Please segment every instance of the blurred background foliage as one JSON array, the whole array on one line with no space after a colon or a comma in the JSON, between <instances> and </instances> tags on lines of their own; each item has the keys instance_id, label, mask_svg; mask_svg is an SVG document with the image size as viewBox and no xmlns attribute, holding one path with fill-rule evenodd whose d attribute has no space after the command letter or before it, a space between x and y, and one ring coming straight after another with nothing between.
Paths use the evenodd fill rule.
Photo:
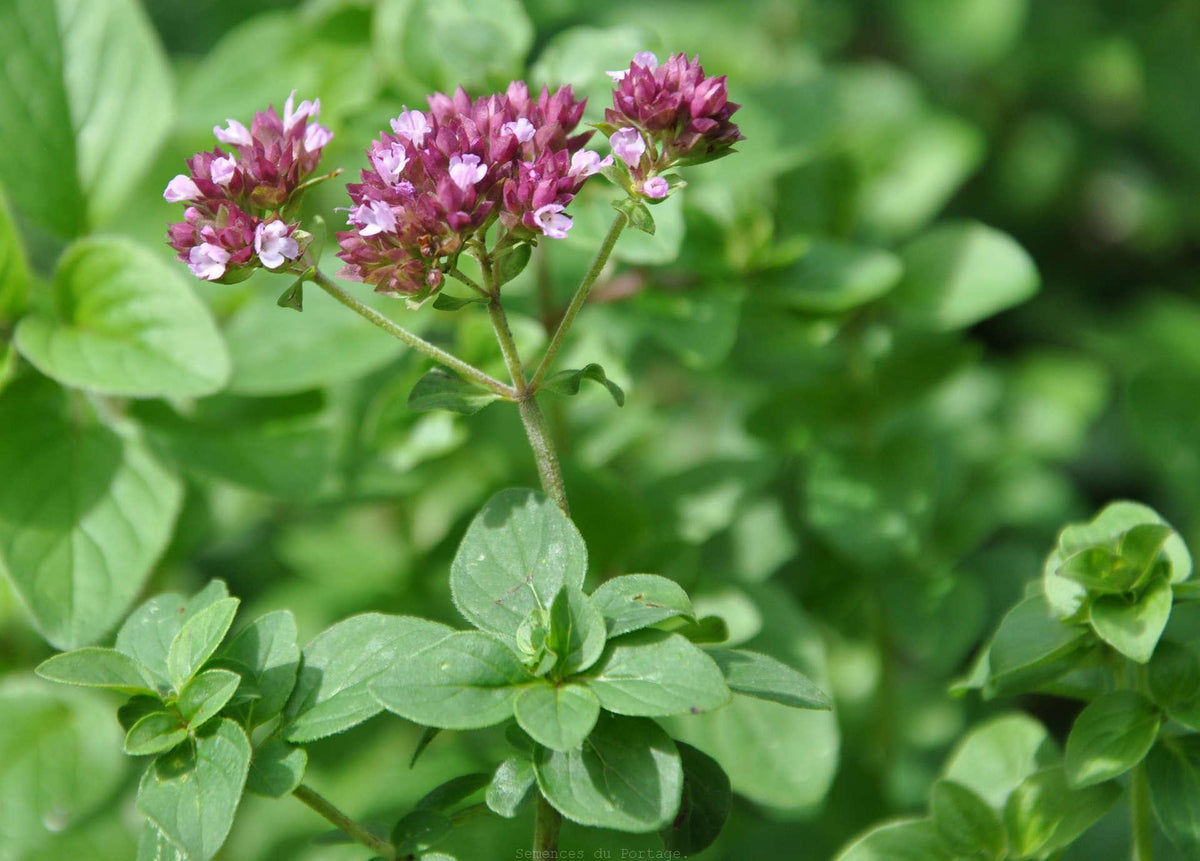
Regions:
<instances>
[{"instance_id":1,"label":"blurred background foliage","mask_svg":"<svg viewBox=\"0 0 1200 861\"><path fill-rule=\"evenodd\" d=\"M1114 498L1136 498L1160 510L1197 548L1200 538L1200 6L1187 0L895 0L608 0L308 0L143 0L174 71L176 112L165 143L141 155L152 167L123 205L96 216L94 231L129 235L168 258L161 190L191 152L211 146L211 126L283 100L291 89L322 100L322 121L336 132L324 164L357 172L367 141L403 108L460 82L477 94L519 77L585 91L599 120L613 70L638 50L698 53L709 74L727 74L746 141L734 157L690 172L687 192L656 210L657 236L627 236L570 342L563 367L599 361L629 396L619 410L599 386L547 405L561 445L573 511L590 549L592 581L631 571L661 571L697 593L702 610L727 617L734 640L797 662L836 696L834 717L748 700L708 717L673 721L673 733L719 758L739 795L727 832L705 858L829 858L854 834L888 816L926 809L929 788L962 735L993 714L1025 709L1061 738L1080 705L1045 697L988 703L947 693L1053 545L1056 530ZM235 366L227 392L192 403L131 402L156 453L187 470L187 493L171 544L145 592L190 591L219 576L247 603L246 618L280 607L296 612L303 640L351 613L377 608L453 622L446 567L468 519L497 488L537 483L515 410L494 406L472 417L410 412L404 401L425 363L314 291L300 316L273 304L284 283L261 274L240 286L192 285L219 317ZM51 653L0 584L0 860L132 859L134 769L120 756L110 700L35 683L29 668ZM393 717L314 746L308 782L366 821L387 820L451 775L493 768L505 748L501 733L443 734L409 771L420 730ZM543 341L608 223L606 196L593 188L575 203L576 227L510 287L517 335L529 351ZM325 826L300 804L247 797L222 859L359 859L359 849L311 844ZM398 300L374 304L499 373L487 320L474 310L407 312ZM516 858L530 824L488 818L460 830L449 848L463 858ZM64 243L9 190L33 269L45 278ZM1128 816L1121 805L1065 856L1073 860L1123 857ZM567 827L564 847L655 848L656 839ZM310 196L309 213L336 222L344 193L332 183ZM60 815L39 806L29 787L70 802Z\"/></svg>"}]
</instances>

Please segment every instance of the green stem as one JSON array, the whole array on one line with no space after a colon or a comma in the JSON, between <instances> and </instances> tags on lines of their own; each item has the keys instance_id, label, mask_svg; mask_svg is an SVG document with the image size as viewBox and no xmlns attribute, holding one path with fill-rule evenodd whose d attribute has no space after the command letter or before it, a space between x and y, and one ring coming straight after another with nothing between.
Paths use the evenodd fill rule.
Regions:
<instances>
[{"instance_id":1,"label":"green stem","mask_svg":"<svg viewBox=\"0 0 1200 861\"><path fill-rule=\"evenodd\" d=\"M507 400L516 400L516 390L402 327L371 307L363 303L339 286L318 269L314 269L310 279L338 301L386 332L409 346L457 372L461 376L483 387L495 392Z\"/></svg>"},{"instance_id":2,"label":"green stem","mask_svg":"<svg viewBox=\"0 0 1200 861\"><path fill-rule=\"evenodd\" d=\"M489 314L498 343L513 381L520 416L537 465L540 482L545 493L569 516L569 508L560 466L554 444L543 414L536 400L536 396L526 380L515 341L498 294L494 293L488 305Z\"/></svg>"},{"instance_id":3,"label":"green stem","mask_svg":"<svg viewBox=\"0 0 1200 861\"><path fill-rule=\"evenodd\" d=\"M474 280L455 267L454 269L450 270L449 275L475 291L485 297L489 296L488 292Z\"/></svg>"},{"instance_id":4,"label":"green stem","mask_svg":"<svg viewBox=\"0 0 1200 861\"><path fill-rule=\"evenodd\" d=\"M592 287L606 264L617 241L627 222L627 216L622 212L618 211L591 265L576 291L547 347L546 351L530 382L530 387L533 391L537 390L559 351L567 333L580 310L584 304Z\"/></svg>"},{"instance_id":5,"label":"green stem","mask_svg":"<svg viewBox=\"0 0 1200 861\"><path fill-rule=\"evenodd\" d=\"M387 859L395 859L395 848L388 842L383 840L350 818L331 803L308 786L301 784L291 793L300 801L320 815L352 839Z\"/></svg>"},{"instance_id":6,"label":"green stem","mask_svg":"<svg viewBox=\"0 0 1200 861\"><path fill-rule=\"evenodd\" d=\"M1132 770L1131 790L1132 861L1153 861L1154 831L1148 782L1145 764L1141 763Z\"/></svg>"},{"instance_id":7,"label":"green stem","mask_svg":"<svg viewBox=\"0 0 1200 861\"><path fill-rule=\"evenodd\" d=\"M549 804L539 792L537 799L537 803L535 815L535 830L533 848L533 858L552 858L556 857L562 820L561 814Z\"/></svg>"}]
</instances>

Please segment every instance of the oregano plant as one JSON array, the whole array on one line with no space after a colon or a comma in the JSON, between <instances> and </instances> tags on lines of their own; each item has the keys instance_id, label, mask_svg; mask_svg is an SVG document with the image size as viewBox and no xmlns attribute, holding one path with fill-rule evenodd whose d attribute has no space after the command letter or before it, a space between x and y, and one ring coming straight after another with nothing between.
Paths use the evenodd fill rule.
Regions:
<instances>
[{"instance_id":1,"label":"oregano plant","mask_svg":"<svg viewBox=\"0 0 1200 861\"><path fill-rule=\"evenodd\" d=\"M557 858L561 820L629 832L659 832L670 852L698 853L717 837L731 808L729 782L717 761L672 737L655 719L700 714L727 706L736 693L801 709L830 709L831 701L805 674L763 653L720 647L728 632L719 616L701 617L679 583L657 574L619 574L587 593L588 549L572 521L561 466L538 399L543 391L575 395L585 379L601 384L621 406L625 395L596 362L577 370L553 370L565 338L626 225L653 234L653 205L684 185L674 168L722 158L741 139L723 78L707 77L697 61L679 53L663 63L644 51L614 78L613 106L596 126L609 137L611 156L584 148L593 132L576 132L586 106L568 86L534 95L520 81L490 96L433 94L426 111L405 108L370 146L361 183L350 183L349 229L337 232L342 277L406 299L410 309L485 310L510 379L504 383L364 304L320 268L321 227L306 230L298 219L304 192L339 172L313 176L332 133L319 123L320 103L287 98L282 111L258 112L249 127L233 118L213 130L221 147L196 154L163 192L167 201L185 204L185 219L169 229L169 242L197 279L234 284L262 267L294 278L277 304L303 312L304 285L314 284L382 330L438 362L411 390L412 408L472 413L496 399L516 404L537 466L542 491L515 489L497 493L472 520L449 568L452 600L470 631L414 616L368 612L340 621L299 648L294 616L283 610L235 626L239 602L218 579L193 596L161 595L138 607L122 624L113 647L85 646L43 661L37 673L51 681L113 690L130 697L118 711L126 755L150 758L138 787L137 809L146 817L139 858L211 861L230 832L243 793L296 797L379 858L446 858L435 849L458 824L484 811L511 818L533 808L533 853ZM438 787L380 832L356 822L304 781L308 746L386 711L428 728L414 759L440 730L473 730L506 723L514 753L488 774L459 775ZM566 208L589 177L600 174L621 189L611 226L536 366L521 358L505 311L502 288L528 264L533 246L566 237L573 224ZM79 374L88 375L104 345L81 343L75 352L37 348L49 335L33 317L17 333L31 362L54 374L59 355L80 356ZM442 291L451 280L468 289L463 299Z\"/></svg>"}]
</instances>

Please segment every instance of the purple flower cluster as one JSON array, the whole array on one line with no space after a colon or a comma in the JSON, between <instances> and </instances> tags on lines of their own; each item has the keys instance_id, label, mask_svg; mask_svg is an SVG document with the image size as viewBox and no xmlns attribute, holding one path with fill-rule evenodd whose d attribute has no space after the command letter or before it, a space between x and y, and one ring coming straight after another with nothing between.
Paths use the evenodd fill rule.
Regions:
<instances>
[{"instance_id":1,"label":"purple flower cluster","mask_svg":"<svg viewBox=\"0 0 1200 861\"><path fill-rule=\"evenodd\" d=\"M660 65L652 52L641 52L635 56L628 69L608 73L617 82L613 95L613 108L605 110L605 122L597 125L609 135L613 152L628 167L637 192L651 199L662 199L669 193L669 182L659 174L670 167L703 163L727 155L735 142L745 139L730 118L741 106L729 101L725 76L706 77L698 59L677 53Z\"/></svg>"},{"instance_id":2,"label":"purple flower cluster","mask_svg":"<svg viewBox=\"0 0 1200 861\"><path fill-rule=\"evenodd\" d=\"M438 93L428 98L429 113L406 109L367 151L371 167L361 172L362 183L350 184L349 230L337 233L344 278L372 284L378 292L421 298L437 291L470 239L498 220L513 241L536 241L537 237L563 238L573 223L564 210L587 178L612 162L582 148L593 132L575 133L585 106L568 86L533 98L523 82L513 82L505 92L473 99L460 87L452 96Z\"/></svg>"},{"instance_id":3,"label":"purple flower cluster","mask_svg":"<svg viewBox=\"0 0 1200 861\"><path fill-rule=\"evenodd\" d=\"M188 160L189 173L175 176L162 195L169 202L185 202L184 221L173 224L168 228L168 242L199 279L229 283L244 279L259 265L274 270L299 257L303 250L296 232L299 225L289 220L298 203L300 189L320 160L321 152L333 134L318 123L320 100L294 105L295 91L287 98L282 119L273 108L257 113L249 129L231 118L226 128L214 127L215 137L230 150L228 155L220 148L198 153Z\"/></svg>"}]
</instances>

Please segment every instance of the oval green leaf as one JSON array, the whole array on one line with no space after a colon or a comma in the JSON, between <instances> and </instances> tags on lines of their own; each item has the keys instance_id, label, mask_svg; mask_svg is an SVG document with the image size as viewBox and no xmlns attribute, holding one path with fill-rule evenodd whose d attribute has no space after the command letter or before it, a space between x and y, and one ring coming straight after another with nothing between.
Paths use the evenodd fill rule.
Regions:
<instances>
[{"instance_id":1,"label":"oval green leaf","mask_svg":"<svg viewBox=\"0 0 1200 861\"><path fill-rule=\"evenodd\" d=\"M1155 741L1162 719L1160 713L1148 699L1133 691L1119 690L1104 694L1086 707L1077 718L1067 739L1064 763L1066 775L1072 787L1085 787L1119 776L1141 762Z\"/></svg>"}]
</instances>

